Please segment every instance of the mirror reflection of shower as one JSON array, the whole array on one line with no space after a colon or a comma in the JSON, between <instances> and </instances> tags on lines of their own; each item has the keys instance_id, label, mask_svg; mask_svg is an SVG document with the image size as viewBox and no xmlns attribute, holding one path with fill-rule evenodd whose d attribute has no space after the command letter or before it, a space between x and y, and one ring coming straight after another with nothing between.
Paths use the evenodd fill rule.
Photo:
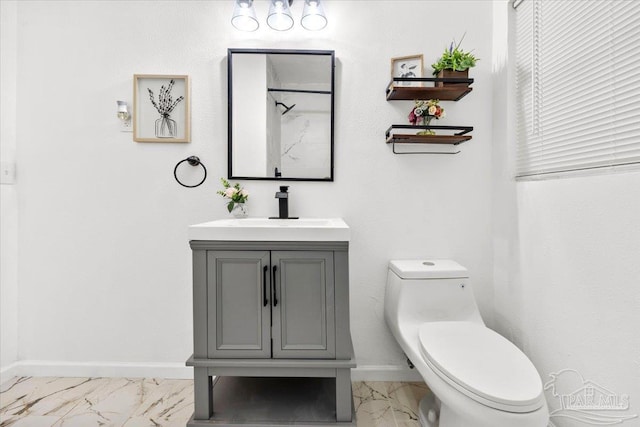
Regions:
<instances>
[{"instance_id":1,"label":"mirror reflection of shower","mask_svg":"<svg viewBox=\"0 0 640 427\"><path fill-rule=\"evenodd\" d=\"M271 87L267 88L267 107L268 115L266 160L268 176L290 177L325 176L326 171L330 171L331 165L330 146L326 143L330 140L331 118L331 100L330 93L322 88L315 88L312 84L307 84L308 89L301 89L290 83L287 88Z\"/></svg>"},{"instance_id":2,"label":"mirror reflection of shower","mask_svg":"<svg viewBox=\"0 0 640 427\"><path fill-rule=\"evenodd\" d=\"M275 104L277 106L283 106L285 109L282 113L283 116L296 106L296 104L294 104L290 106L288 106L281 102L276 101Z\"/></svg>"}]
</instances>

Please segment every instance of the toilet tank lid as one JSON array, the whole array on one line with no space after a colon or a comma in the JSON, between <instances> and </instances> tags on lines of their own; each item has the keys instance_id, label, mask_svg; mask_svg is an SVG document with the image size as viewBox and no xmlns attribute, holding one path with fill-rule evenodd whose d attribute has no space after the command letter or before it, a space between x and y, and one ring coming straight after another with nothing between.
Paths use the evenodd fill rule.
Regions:
<instances>
[{"instance_id":1,"label":"toilet tank lid","mask_svg":"<svg viewBox=\"0 0 640 427\"><path fill-rule=\"evenodd\" d=\"M407 279L434 279L457 278L468 278L468 274L467 269L456 262L452 260L444 259L420 259L418 260L393 260L389 262L389 268L397 274L400 278Z\"/></svg>"}]
</instances>

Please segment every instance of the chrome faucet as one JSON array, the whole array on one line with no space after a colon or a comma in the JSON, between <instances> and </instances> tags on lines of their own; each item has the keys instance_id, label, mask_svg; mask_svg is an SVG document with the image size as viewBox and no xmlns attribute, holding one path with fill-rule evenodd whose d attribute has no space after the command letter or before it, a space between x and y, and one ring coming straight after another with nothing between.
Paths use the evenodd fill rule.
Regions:
<instances>
[{"instance_id":1,"label":"chrome faucet","mask_svg":"<svg viewBox=\"0 0 640 427\"><path fill-rule=\"evenodd\" d=\"M289 217L288 210L288 197L289 195L288 190L289 186L280 186L280 191L275 193L275 198L277 198L279 202L279 217L272 217L269 219L298 219L298 217Z\"/></svg>"}]
</instances>

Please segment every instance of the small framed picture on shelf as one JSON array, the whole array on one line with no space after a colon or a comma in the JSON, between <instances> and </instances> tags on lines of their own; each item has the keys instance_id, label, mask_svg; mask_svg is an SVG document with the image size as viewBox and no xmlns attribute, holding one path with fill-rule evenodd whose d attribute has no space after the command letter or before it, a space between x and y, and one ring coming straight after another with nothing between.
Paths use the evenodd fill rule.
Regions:
<instances>
[{"instance_id":1,"label":"small framed picture on shelf","mask_svg":"<svg viewBox=\"0 0 640 427\"><path fill-rule=\"evenodd\" d=\"M137 142L190 142L189 79L187 75L149 75L135 74L134 79L134 94L133 139Z\"/></svg>"},{"instance_id":2,"label":"small framed picture on shelf","mask_svg":"<svg viewBox=\"0 0 640 427\"><path fill-rule=\"evenodd\" d=\"M407 78L423 78L423 54L418 55L408 56L393 58L391 60L391 77L394 78L398 77ZM399 82L393 82L393 85L398 86L422 86L422 82L401 81Z\"/></svg>"}]
</instances>

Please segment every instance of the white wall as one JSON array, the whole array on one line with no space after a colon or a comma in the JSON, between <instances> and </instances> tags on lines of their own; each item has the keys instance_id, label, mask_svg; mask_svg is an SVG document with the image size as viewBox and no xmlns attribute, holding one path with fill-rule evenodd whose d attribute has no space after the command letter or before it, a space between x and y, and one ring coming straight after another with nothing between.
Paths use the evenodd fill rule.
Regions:
<instances>
[{"instance_id":1,"label":"white wall","mask_svg":"<svg viewBox=\"0 0 640 427\"><path fill-rule=\"evenodd\" d=\"M17 335L18 331L18 291L17 268L17 251L18 237L17 233L18 215L16 185L2 184L0 188L0 383L3 379L2 371L16 361L18 357ZM13 164L15 160L16 136L16 103L17 7L16 1L1 1L0 6L0 92L2 96L0 102L0 161L4 163Z\"/></svg>"},{"instance_id":2,"label":"white wall","mask_svg":"<svg viewBox=\"0 0 640 427\"><path fill-rule=\"evenodd\" d=\"M628 394L631 406L629 411L608 412L611 416L640 414L640 335L637 331L640 320L640 226L640 172L614 173L538 181L514 182L512 160L515 140L514 89L508 82L513 73L506 48L507 18L514 13L504 0L496 5L494 21L496 38L494 49L494 142L493 151L494 191L493 204L494 232L495 328L519 345L531 358L545 381L551 380L550 374L566 369L576 370L587 380L593 381L618 395ZM583 426L584 422L553 417L556 427ZM546 392L551 411L559 408L558 398ZM565 385L560 394L576 391L577 384ZM632 419L622 425L639 426L639 419Z\"/></svg>"},{"instance_id":3,"label":"white wall","mask_svg":"<svg viewBox=\"0 0 640 427\"><path fill-rule=\"evenodd\" d=\"M491 325L493 295L491 241L491 1L377 1L364 8L359 1L328 1L329 26L321 33L306 32L298 26L288 33L277 33L262 26L256 33L237 33L229 23L233 2L202 1L20 2L18 6L17 111L19 182L19 356L33 371L85 373L90 365L93 374L105 373L107 364L131 363L145 365L154 362L169 368L182 366L192 348L190 255L186 232L188 225L227 216L223 201L215 192L219 187L218 177L226 175L226 48L233 47L335 49L337 62L335 183L291 183L290 213L301 216L342 216L352 226L351 265L351 306L352 332L361 376L404 369L405 360L383 321L383 297L388 259L419 257L452 257L469 268L482 312ZM387 103L384 97L391 57L424 53L427 69L453 37L459 38L466 29L465 45L482 59L473 70L474 91L460 103L445 102L448 116L441 124L474 125L473 138L457 156L394 155L384 141L384 130L393 123L406 123L411 101ZM114 104L117 99L131 100L133 73L188 74L191 78L192 143L186 144L132 143L131 133L119 133ZM177 161L197 154L209 169L210 179L198 189L185 189L173 181L172 170ZM276 183L248 181L251 216L267 216L277 214ZM266 16L267 2L256 2L260 17ZM292 11L299 16L301 3L295 2ZM455 17L455 27L450 19L431 19L435 16Z\"/></svg>"}]
</instances>

